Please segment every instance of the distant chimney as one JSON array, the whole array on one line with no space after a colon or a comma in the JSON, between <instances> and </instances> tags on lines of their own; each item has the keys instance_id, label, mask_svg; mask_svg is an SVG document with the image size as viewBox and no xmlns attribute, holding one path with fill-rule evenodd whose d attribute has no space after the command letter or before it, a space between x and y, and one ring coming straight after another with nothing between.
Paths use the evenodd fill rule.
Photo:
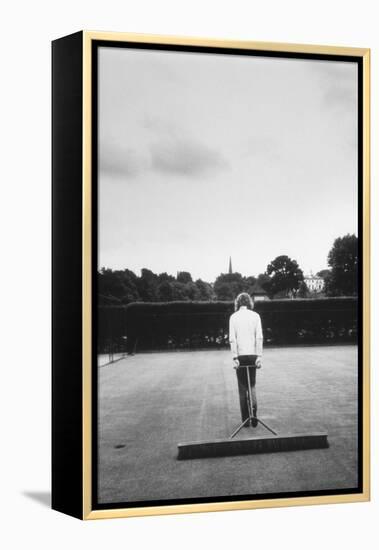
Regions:
<instances>
[{"instance_id":1,"label":"distant chimney","mask_svg":"<svg viewBox=\"0 0 379 550\"><path fill-rule=\"evenodd\" d=\"M230 255L229 262L229 271L228 269L229 274L232 274L233 273L232 266L232 260Z\"/></svg>"}]
</instances>

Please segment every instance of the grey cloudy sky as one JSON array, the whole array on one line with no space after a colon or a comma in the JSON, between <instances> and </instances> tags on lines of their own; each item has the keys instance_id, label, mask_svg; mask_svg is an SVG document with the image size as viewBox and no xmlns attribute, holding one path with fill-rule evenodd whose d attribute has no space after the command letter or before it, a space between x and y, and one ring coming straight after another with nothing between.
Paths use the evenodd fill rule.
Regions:
<instances>
[{"instance_id":1,"label":"grey cloudy sky","mask_svg":"<svg viewBox=\"0 0 379 550\"><path fill-rule=\"evenodd\" d=\"M128 268L139 274L141 267L174 274L179 270L190 271L194 277L212 281L218 274L227 270L228 258L232 256L234 269L245 275L261 273L275 256L285 254L297 260L304 271L317 271L327 266L327 255L336 237L357 231L357 66L351 63L135 50L120 48L101 48L99 52L99 267Z\"/></svg>"}]
</instances>

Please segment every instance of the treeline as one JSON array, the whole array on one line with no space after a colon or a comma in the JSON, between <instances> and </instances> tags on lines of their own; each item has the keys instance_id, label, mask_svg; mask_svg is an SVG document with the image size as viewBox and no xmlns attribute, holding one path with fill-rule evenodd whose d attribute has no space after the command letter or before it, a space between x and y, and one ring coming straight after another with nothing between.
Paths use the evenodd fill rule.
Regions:
<instances>
[{"instance_id":1,"label":"treeline","mask_svg":"<svg viewBox=\"0 0 379 550\"><path fill-rule=\"evenodd\" d=\"M124 305L134 302L213 301L229 301L234 299L239 292L247 292L253 296L265 294L271 299L296 298L351 296L357 296L358 266L358 240L356 236L348 234L335 240L333 246L328 255L329 268L317 274L324 279L324 288L322 293L313 293L308 289L304 279L304 274L297 261L285 255L278 256L269 263L265 272L255 276L244 276L238 272L220 274L213 283L200 279L194 280L189 272L183 271L178 272L176 277L165 272L158 274L146 268L142 268L140 277L129 269L117 270L102 268L98 274L98 297L100 305Z\"/></svg>"},{"instance_id":2,"label":"treeline","mask_svg":"<svg viewBox=\"0 0 379 550\"><path fill-rule=\"evenodd\" d=\"M130 269L116 270L102 268L98 274L98 295L100 304L117 305L127 304L133 302L162 302L185 301L198 301L233 300L238 293L244 291L252 294L263 289L259 283L265 284L269 278L263 274L257 278L253 276L245 277L238 273L220 274L212 284L201 279L194 280L189 272L181 271L175 277L166 273L157 274L147 268L143 268L139 277Z\"/></svg>"},{"instance_id":3,"label":"treeline","mask_svg":"<svg viewBox=\"0 0 379 550\"><path fill-rule=\"evenodd\" d=\"M212 285L200 279L193 281L191 274L187 272L178 272L177 276L175 277L166 273L157 274L147 268L143 268L139 277L132 271L128 269L120 270L114 270L102 268L98 275L98 295L100 304L127 304L133 302L161 302L184 301L212 301L215 296Z\"/></svg>"}]
</instances>

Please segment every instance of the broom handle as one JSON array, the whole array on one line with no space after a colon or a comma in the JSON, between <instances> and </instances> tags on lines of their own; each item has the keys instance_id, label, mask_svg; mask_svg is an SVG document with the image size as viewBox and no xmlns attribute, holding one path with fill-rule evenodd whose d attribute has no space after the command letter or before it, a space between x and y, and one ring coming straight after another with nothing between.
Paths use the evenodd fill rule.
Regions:
<instances>
[{"instance_id":1,"label":"broom handle","mask_svg":"<svg viewBox=\"0 0 379 550\"><path fill-rule=\"evenodd\" d=\"M253 408L251 392L250 379L249 367L247 366L246 365L247 371L248 386L249 406L249 414L252 419L253 417ZM272 434L277 436L278 434L273 430L266 424L264 422L257 418L257 421L264 426L267 430L271 432Z\"/></svg>"},{"instance_id":2,"label":"broom handle","mask_svg":"<svg viewBox=\"0 0 379 550\"><path fill-rule=\"evenodd\" d=\"M252 418L253 418L253 408L252 401L251 390L250 379L249 366L247 365L246 367L247 371L248 389L248 393L249 411L249 417Z\"/></svg>"}]
</instances>

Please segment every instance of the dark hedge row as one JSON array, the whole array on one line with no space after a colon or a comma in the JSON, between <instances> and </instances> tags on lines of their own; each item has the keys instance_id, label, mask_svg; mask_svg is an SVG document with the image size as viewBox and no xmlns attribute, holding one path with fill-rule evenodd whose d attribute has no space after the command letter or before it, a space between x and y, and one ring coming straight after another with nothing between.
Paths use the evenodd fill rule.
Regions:
<instances>
[{"instance_id":1,"label":"dark hedge row","mask_svg":"<svg viewBox=\"0 0 379 550\"><path fill-rule=\"evenodd\" d=\"M100 306L98 310L98 342L99 352L141 351L219 348L228 346L228 323L230 315L234 311L232 302L172 302L168 303L133 303L126 306ZM340 298L279 300L256 302L255 309L261 315L265 345L292 345L305 343L324 344L338 342L357 342L357 298Z\"/></svg>"}]
</instances>

